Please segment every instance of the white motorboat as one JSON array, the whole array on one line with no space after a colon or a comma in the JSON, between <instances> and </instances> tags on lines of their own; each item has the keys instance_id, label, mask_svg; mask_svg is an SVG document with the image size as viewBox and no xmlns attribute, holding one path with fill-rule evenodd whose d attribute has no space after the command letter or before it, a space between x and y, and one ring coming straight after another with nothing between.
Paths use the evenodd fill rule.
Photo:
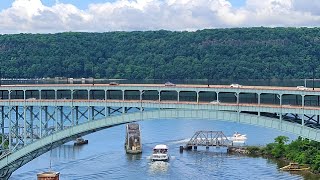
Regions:
<instances>
[{"instance_id":1,"label":"white motorboat","mask_svg":"<svg viewBox=\"0 0 320 180\"><path fill-rule=\"evenodd\" d=\"M167 161L169 160L168 147L167 145L161 144L160 145L156 145L153 149L153 153L151 157L151 160L154 161Z\"/></svg>"},{"instance_id":2,"label":"white motorboat","mask_svg":"<svg viewBox=\"0 0 320 180\"><path fill-rule=\"evenodd\" d=\"M233 142L241 142L241 143L246 141L247 139L246 135L244 133L244 135L237 132L235 132L232 137L228 137L229 140Z\"/></svg>"}]
</instances>

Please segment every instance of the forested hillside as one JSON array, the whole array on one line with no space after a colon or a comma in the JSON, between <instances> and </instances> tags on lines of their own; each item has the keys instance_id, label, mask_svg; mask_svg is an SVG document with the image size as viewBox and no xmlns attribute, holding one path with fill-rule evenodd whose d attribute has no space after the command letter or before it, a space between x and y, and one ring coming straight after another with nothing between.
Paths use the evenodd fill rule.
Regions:
<instances>
[{"instance_id":1,"label":"forested hillside","mask_svg":"<svg viewBox=\"0 0 320 180\"><path fill-rule=\"evenodd\" d=\"M317 77L320 77L320 28L264 28L246 28L224 29L202 30L194 32L175 32L165 31L127 32L85 33L79 33L73 32L53 34L28 34L0 35L0 49L1 73L4 78L14 78L54 77L59 76L74 77L116 78L139 79L223 79L267 79L271 78L282 79L312 78L313 67Z\"/></svg>"}]
</instances>

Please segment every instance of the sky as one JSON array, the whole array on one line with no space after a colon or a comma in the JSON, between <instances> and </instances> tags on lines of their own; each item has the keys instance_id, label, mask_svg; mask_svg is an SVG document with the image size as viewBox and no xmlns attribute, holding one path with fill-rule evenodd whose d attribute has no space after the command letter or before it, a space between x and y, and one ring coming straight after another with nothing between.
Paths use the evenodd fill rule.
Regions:
<instances>
[{"instance_id":1,"label":"sky","mask_svg":"<svg viewBox=\"0 0 320 180\"><path fill-rule=\"evenodd\" d=\"M319 27L320 23L320 0L0 0L0 34L25 33L51 33L71 31L82 32L134 31L158 30L161 29L177 31L193 31L201 29L218 28L247 27Z\"/></svg>"}]
</instances>

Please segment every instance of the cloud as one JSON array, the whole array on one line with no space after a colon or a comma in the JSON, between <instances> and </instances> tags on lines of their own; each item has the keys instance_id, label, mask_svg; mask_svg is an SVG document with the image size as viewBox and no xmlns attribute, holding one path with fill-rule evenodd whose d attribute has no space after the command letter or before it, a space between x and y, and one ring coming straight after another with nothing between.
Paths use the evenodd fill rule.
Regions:
<instances>
[{"instance_id":1,"label":"cloud","mask_svg":"<svg viewBox=\"0 0 320 180\"><path fill-rule=\"evenodd\" d=\"M39 0L15 0L10 8L5 9L0 12L0 33L19 33L23 32L40 33L49 33L67 31L90 31L99 32L121 30L127 31L138 30L156 30L160 29L177 30L194 30L208 28L239 27L266 26L319 26L320 22L320 0L247 0L243 6L234 8L228 0L117 0L114 2L109 2L97 4L90 4L87 9L81 10L74 5L70 4L65 4L58 1L52 6L46 6Z\"/></svg>"}]
</instances>

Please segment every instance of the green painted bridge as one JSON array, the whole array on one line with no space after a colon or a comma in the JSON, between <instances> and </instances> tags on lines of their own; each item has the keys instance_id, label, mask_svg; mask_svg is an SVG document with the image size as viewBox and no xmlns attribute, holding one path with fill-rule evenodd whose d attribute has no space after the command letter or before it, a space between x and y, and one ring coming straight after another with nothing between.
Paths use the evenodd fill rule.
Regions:
<instances>
[{"instance_id":1,"label":"green painted bridge","mask_svg":"<svg viewBox=\"0 0 320 180\"><path fill-rule=\"evenodd\" d=\"M229 121L272 128L291 133L313 140L320 141L319 118L320 112L319 101L320 89L312 89L297 87L272 87L232 86L176 85L147 84L99 85L64 85L13 85L0 87L1 141L0 178L6 179L18 168L51 149L81 136L113 126L135 121L163 118L176 119L205 119Z\"/></svg>"}]
</instances>

